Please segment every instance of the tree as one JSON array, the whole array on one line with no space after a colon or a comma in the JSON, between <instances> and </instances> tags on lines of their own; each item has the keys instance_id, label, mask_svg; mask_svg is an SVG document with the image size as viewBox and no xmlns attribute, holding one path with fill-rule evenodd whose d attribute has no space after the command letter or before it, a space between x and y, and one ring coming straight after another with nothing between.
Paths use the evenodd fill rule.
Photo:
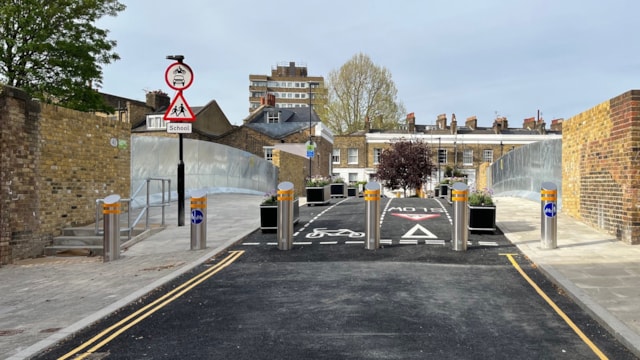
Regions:
<instances>
[{"instance_id":1,"label":"tree","mask_svg":"<svg viewBox=\"0 0 640 360\"><path fill-rule=\"evenodd\" d=\"M395 129L405 114L404 106L396 101L397 91L390 72L386 68L375 65L367 55L361 53L356 55L336 71L331 71L328 76L327 86L328 90L326 112L319 111L327 126L332 130L334 134L341 135L352 133L364 129L364 120L369 117L371 128L384 129Z\"/></svg>"},{"instance_id":2,"label":"tree","mask_svg":"<svg viewBox=\"0 0 640 360\"><path fill-rule=\"evenodd\" d=\"M117 0L96 0L88 1L66 0L0 0L0 79L9 85L23 89L33 97L45 102L54 103L84 111L93 110L102 111L111 110L93 87L100 87L102 83L102 65L110 63L119 59L119 55L112 51L116 45L116 41L107 39L108 31L94 26L95 21L105 16L115 16L126 8Z\"/></svg>"},{"instance_id":3,"label":"tree","mask_svg":"<svg viewBox=\"0 0 640 360\"><path fill-rule=\"evenodd\" d=\"M375 176L386 187L393 189L403 189L406 197L407 188L418 189L427 181L427 177L431 175L435 168L433 161L433 154L430 145L421 141L409 141L401 138L400 140L392 143L390 148L383 150L379 158L379 162Z\"/></svg>"}]
</instances>

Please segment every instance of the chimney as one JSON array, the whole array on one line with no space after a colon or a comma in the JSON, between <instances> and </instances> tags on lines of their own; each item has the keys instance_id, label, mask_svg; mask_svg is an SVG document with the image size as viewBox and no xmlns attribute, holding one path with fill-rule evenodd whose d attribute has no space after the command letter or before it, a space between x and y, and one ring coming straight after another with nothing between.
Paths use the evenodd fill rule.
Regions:
<instances>
[{"instance_id":1,"label":"chimney","mask_svg":"<svg viewBox=\"0 0 640 360\"><path fill-rule=\"evenodd\" d=\"M260 105L265 105L275 107L276 100L275 99L275 95L273 94L266 94L266 96L261 97L260 100Z\"/></svg>"},{"instance_id":2,"label":"chimney","mask_svg":"<svg viewBox=\"0 0 640 360\"><path fill-rule=\"evenodd\" d=\"M415 116L413 112L408 114L406 119L409 133L414 133L415 131Z\"/></svg>"},{"instance_id":3,"label":"chimney","mask_svg":"<svg viewBox=\"0 0 640 360\"><path fill-rule=\"evenodd\" d=\"M457 132L457 122L455 114L454 113L452 114L451 129L450 127L451 134L456 134Z\"/></svg>"},{"instance_id":4,"label":"chimney","mask_svg":"<svg viewBox=\"0 0 640 360\"><path fill-rule=\"evenodd\" d=\"M436 125L437 125L437 129L442 130L446 129L447 127L447 119L446 114L441 114L437 116Z\"/></svg>"},{"instance_id":5,"label":"chimney","mask_svg":"<svg viewBox=\"0 0 640 360\"><path fill-rule=\"evenodd\" d=\"M560 119L556 119L552 120L552 122L550 128L551 131L562 132L562 126L563 120L561 117Z\"/></svg>"},{"instance_id":6,"label":"chimney","mask_svg":"<svg viewBox=\"0 0 640 360\"><path fill-rule=\"evenodd\" d=\"M476 130L477 128L477 118L476 116L472 116L467 118L465 123L466 127L467 127L472 130Z\"/></svg>"},{"instance_id":7,"label":"chimney","mask_svg":"<svg viewBox=\"0 0 640 360\"><path fill-rule=\"evenodd\" d=\"M366 116L365 119L364 124L365 128L365 132L368 133L369 133L370 129L370 121L368 116Z\"/></svg>"},{"instance_id":8,"label":"chimney","mask_svg":"<svg viewBox=\"0 0 640 360\"><path fill-rule=\"evenodd\" d=\"M523 128L529 130L533 130L536 126L536 121L534 117L530 117L532 118L528 118L524 119L523 126Z\"/></svg>"},{"instance_id":9,"label":"chimney","mask_svg":"<svg viewBox=\"0 0 640 360\"><path fill-rule=\"evenodd\" d=\"M169 96L161 90L156 90L154 91L147 92L146 97L146 105L152 109L153 111L157 111L169 107L171 103Z\"/></svg>"}]
</instances>

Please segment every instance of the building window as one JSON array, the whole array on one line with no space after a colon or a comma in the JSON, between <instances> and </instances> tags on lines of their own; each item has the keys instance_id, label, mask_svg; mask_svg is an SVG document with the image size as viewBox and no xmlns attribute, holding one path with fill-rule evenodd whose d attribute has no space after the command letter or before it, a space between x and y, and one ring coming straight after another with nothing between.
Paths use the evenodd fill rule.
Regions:
<instances>
[{"instance_id":1,"label":"building window","mask_svg":"<svg viewBox=\"0 0 640 360\"><path fill-rule=\"evenodd\" d=\"M267 114L267 123L279 123L279 113L281 112L273 110L275 111L268 111Z\"/></svg>"},{"instance_id":2,"label":"building window","mask_svg":"<svg viewBox=\"0 0 640 360\"><path fill-rule=\"evenodd\" d=\"M473 165L473 150L471 149L464 149L463 154L463 165Z\"/></svg>"},{"instance_id":3,"label":"building window","mask_svg":"<svg viewBox=\"0 0 640 360\"><path fill-rule=\"evenodd\" d=\"M373 163L375 164L379 164L380 162L380 156L382 152L382 149L380 148L374 148L373 153Z\"/></svg>"},{"instance_id":4,"label":"building window","mask_svg":"<svg viewBox=\"0 0 640 360\"><path fill-rule=\"evenodd\" d=\"M147 129L150 130L166 130L167 125L163 118L163 115L147 115L146 121Z\"/></svg>"},{"instance_id":5,"label":"building window","mask_svg":"<svg viewBox=\"0 0 640 360\"><path fill-rule=\"evenodd\" d=\"M484 151L483 149L483 161L486 162L493 162L493 150L489 149L485 149Z\"/></svg>"},{"instance_id":6,"label":"building window","mask_svg":"<svg viewBox=\"0 0 640 360\"><path fill-rule=\"evenodd\" d=\"M265 160L272 162L273 158L273 147L264 147L264 156Z\"/></svg>"},{"instance_id":7,"label":"building window","mask_svg":"<svg viewBox=\"0 0 640 360\"><path fill-rule=\"evenodd\" d=\"M348 151L348 164L358 164L358 149L356 148L349 148Z\"/></svg>"},{"instance_id":8,"label":"building window","mask_svg":"<svg viewBox=\"0 0 640 360\"><path fill-rule=\"evenodd\" d=\"M335 164L339 164L340 162L340 149L333 149L332 159L332 163Z\"/></svg>"},{"instance_id":9,"label":"building window","mask_svg":"<svg viewBox=\"0 0 640 360\"><path fill-rule=\"evenodd\" d=\"M447 150L445 149L439 149L438 152L438 163L441 164L446 164L447 162Z\"/></svg>"},{"instance_id":10,"label":"building window","mask_svg":"<svg viewBox=\"0 0 640 360\"><path fill-rule=\"evenodd\" d=\"M348 183L351 184L355 183L359 180L358 179L357 173L348 173Z\"/></svg>"}]
</instances>

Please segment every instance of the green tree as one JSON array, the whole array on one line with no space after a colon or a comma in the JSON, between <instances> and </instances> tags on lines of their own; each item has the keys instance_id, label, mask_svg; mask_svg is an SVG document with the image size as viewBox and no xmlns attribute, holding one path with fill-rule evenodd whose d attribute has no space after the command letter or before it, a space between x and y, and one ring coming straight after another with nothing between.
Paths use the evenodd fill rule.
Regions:
<instances>
[{"instance_id":1,"label":"green tree","mask_svg":"<svg viewBox=\"0 0 640 360\"><path fill-rule=\"evenodd\" d=\"M0 77L6 84L23 89L33 97L45 102L55 103L68 107L85 111L93 110L106 111L110 110L96 90L102 83L102 65L107 64L119 59L119 55L113 51L117 41L107 39L108 31L94 26L96 21L105 16L115 16L126 8L116 0L93 0L89 1L67 0L0 0Z\"/></svg>"},{"instance_id":2,"label":"green tree","mask_svg":"<svg viewBox=\"0 0 640 360\"><path fill-rule=\"evenodd\" d=\"M393 189L403 189L406 197L407 189L419 189L427 180L428 176L432 175L435 168L432 160L433 156L430 145L421 141L412 141L401 139L392 143L390 148L383 150L379 158L379 162L375 176L386 187Z\"/></svg>"},{"instance_id":3,"label":"green tree","mask_svg":"<svg viewBox=\"0 0 640 360\"><path fill-rule=\"evenodd\" d=\"M348 61L338 70L331 71L328 76L327 87L328 88L326 110L318 111L327 126L332 130L334 134L341 135L352 133L359 130L363 130L365 118L369 118L371 128L382 129L395 129L405 116L405 110L403 104L396 101L397 91L390 72L386 68L375 65L367 55L361 53L356 55Z\"/></svg>"}]
</instances>

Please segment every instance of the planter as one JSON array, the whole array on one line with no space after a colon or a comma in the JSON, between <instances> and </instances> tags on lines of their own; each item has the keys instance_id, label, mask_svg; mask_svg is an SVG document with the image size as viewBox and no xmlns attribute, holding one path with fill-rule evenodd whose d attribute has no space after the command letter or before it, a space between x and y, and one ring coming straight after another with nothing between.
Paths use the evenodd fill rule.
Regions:
<instances>
[{"instance_id":1,"label":"planter","mask_svg":"<svg viewBox=\"0 0 640 360\"><path fill-rule=\"evenodd\" d=\"M260 205L260 218L261 228L262 232L270 232L277 231L278 219L278 207L277 203L272 205ZM299 199L296 198L293 202L293 223L296 224L299 220Z\"/></svg>"},{"instance_id":2,"label":"planter","mask_svg":"<svg viewBox=\"0 0 640 360\"><path fill-rule=\"evenodd\" d=\"M331 189L330 185L319 187L306 187L307 206L316 205L322 205L330 203L331 193Z\"/></svg>"},{"instance_id":3,"label":"planter","mask_svg":"<svg viewBox=\"0 0 640 360\"><path fill-rule=\"evenodd\" d=\"M442 197L448 197L449 191L449 185L447 184L439 184L439 196Z\"/></svg>"},{"instance_id":4,"label":"planter","mask_svg":"<svg viewBox=\"0 0 640 360\"><path fill-rule=\"evenodd\" d=\"M469 212L468 215L468 229L471 231L490 231L495 232L496 228L495 220L496 218L496 206L476 206L468 205Z\"/></svg>"},{"instance_id":5,"label":"planter","mask_svg":"<svg viewBox=\"0 0 640 360\"><path fill-rule=\"evenodd\" d=\"M331 189L330 193L331 197L336 197L343 198L347 196L347 184L343 183L333 183L330 185Z\"/></svg>"},{"instance_id":6,"label":"planter","mask_svg":"<svg viewBox=\"0 0 640 360\"><path fill-rule=\"evenodd\" d=\"M356 187L348 187L347 190L347 194L349 197L353 197L358 196L358 191Z\"/></svg>"}]
</instances>

